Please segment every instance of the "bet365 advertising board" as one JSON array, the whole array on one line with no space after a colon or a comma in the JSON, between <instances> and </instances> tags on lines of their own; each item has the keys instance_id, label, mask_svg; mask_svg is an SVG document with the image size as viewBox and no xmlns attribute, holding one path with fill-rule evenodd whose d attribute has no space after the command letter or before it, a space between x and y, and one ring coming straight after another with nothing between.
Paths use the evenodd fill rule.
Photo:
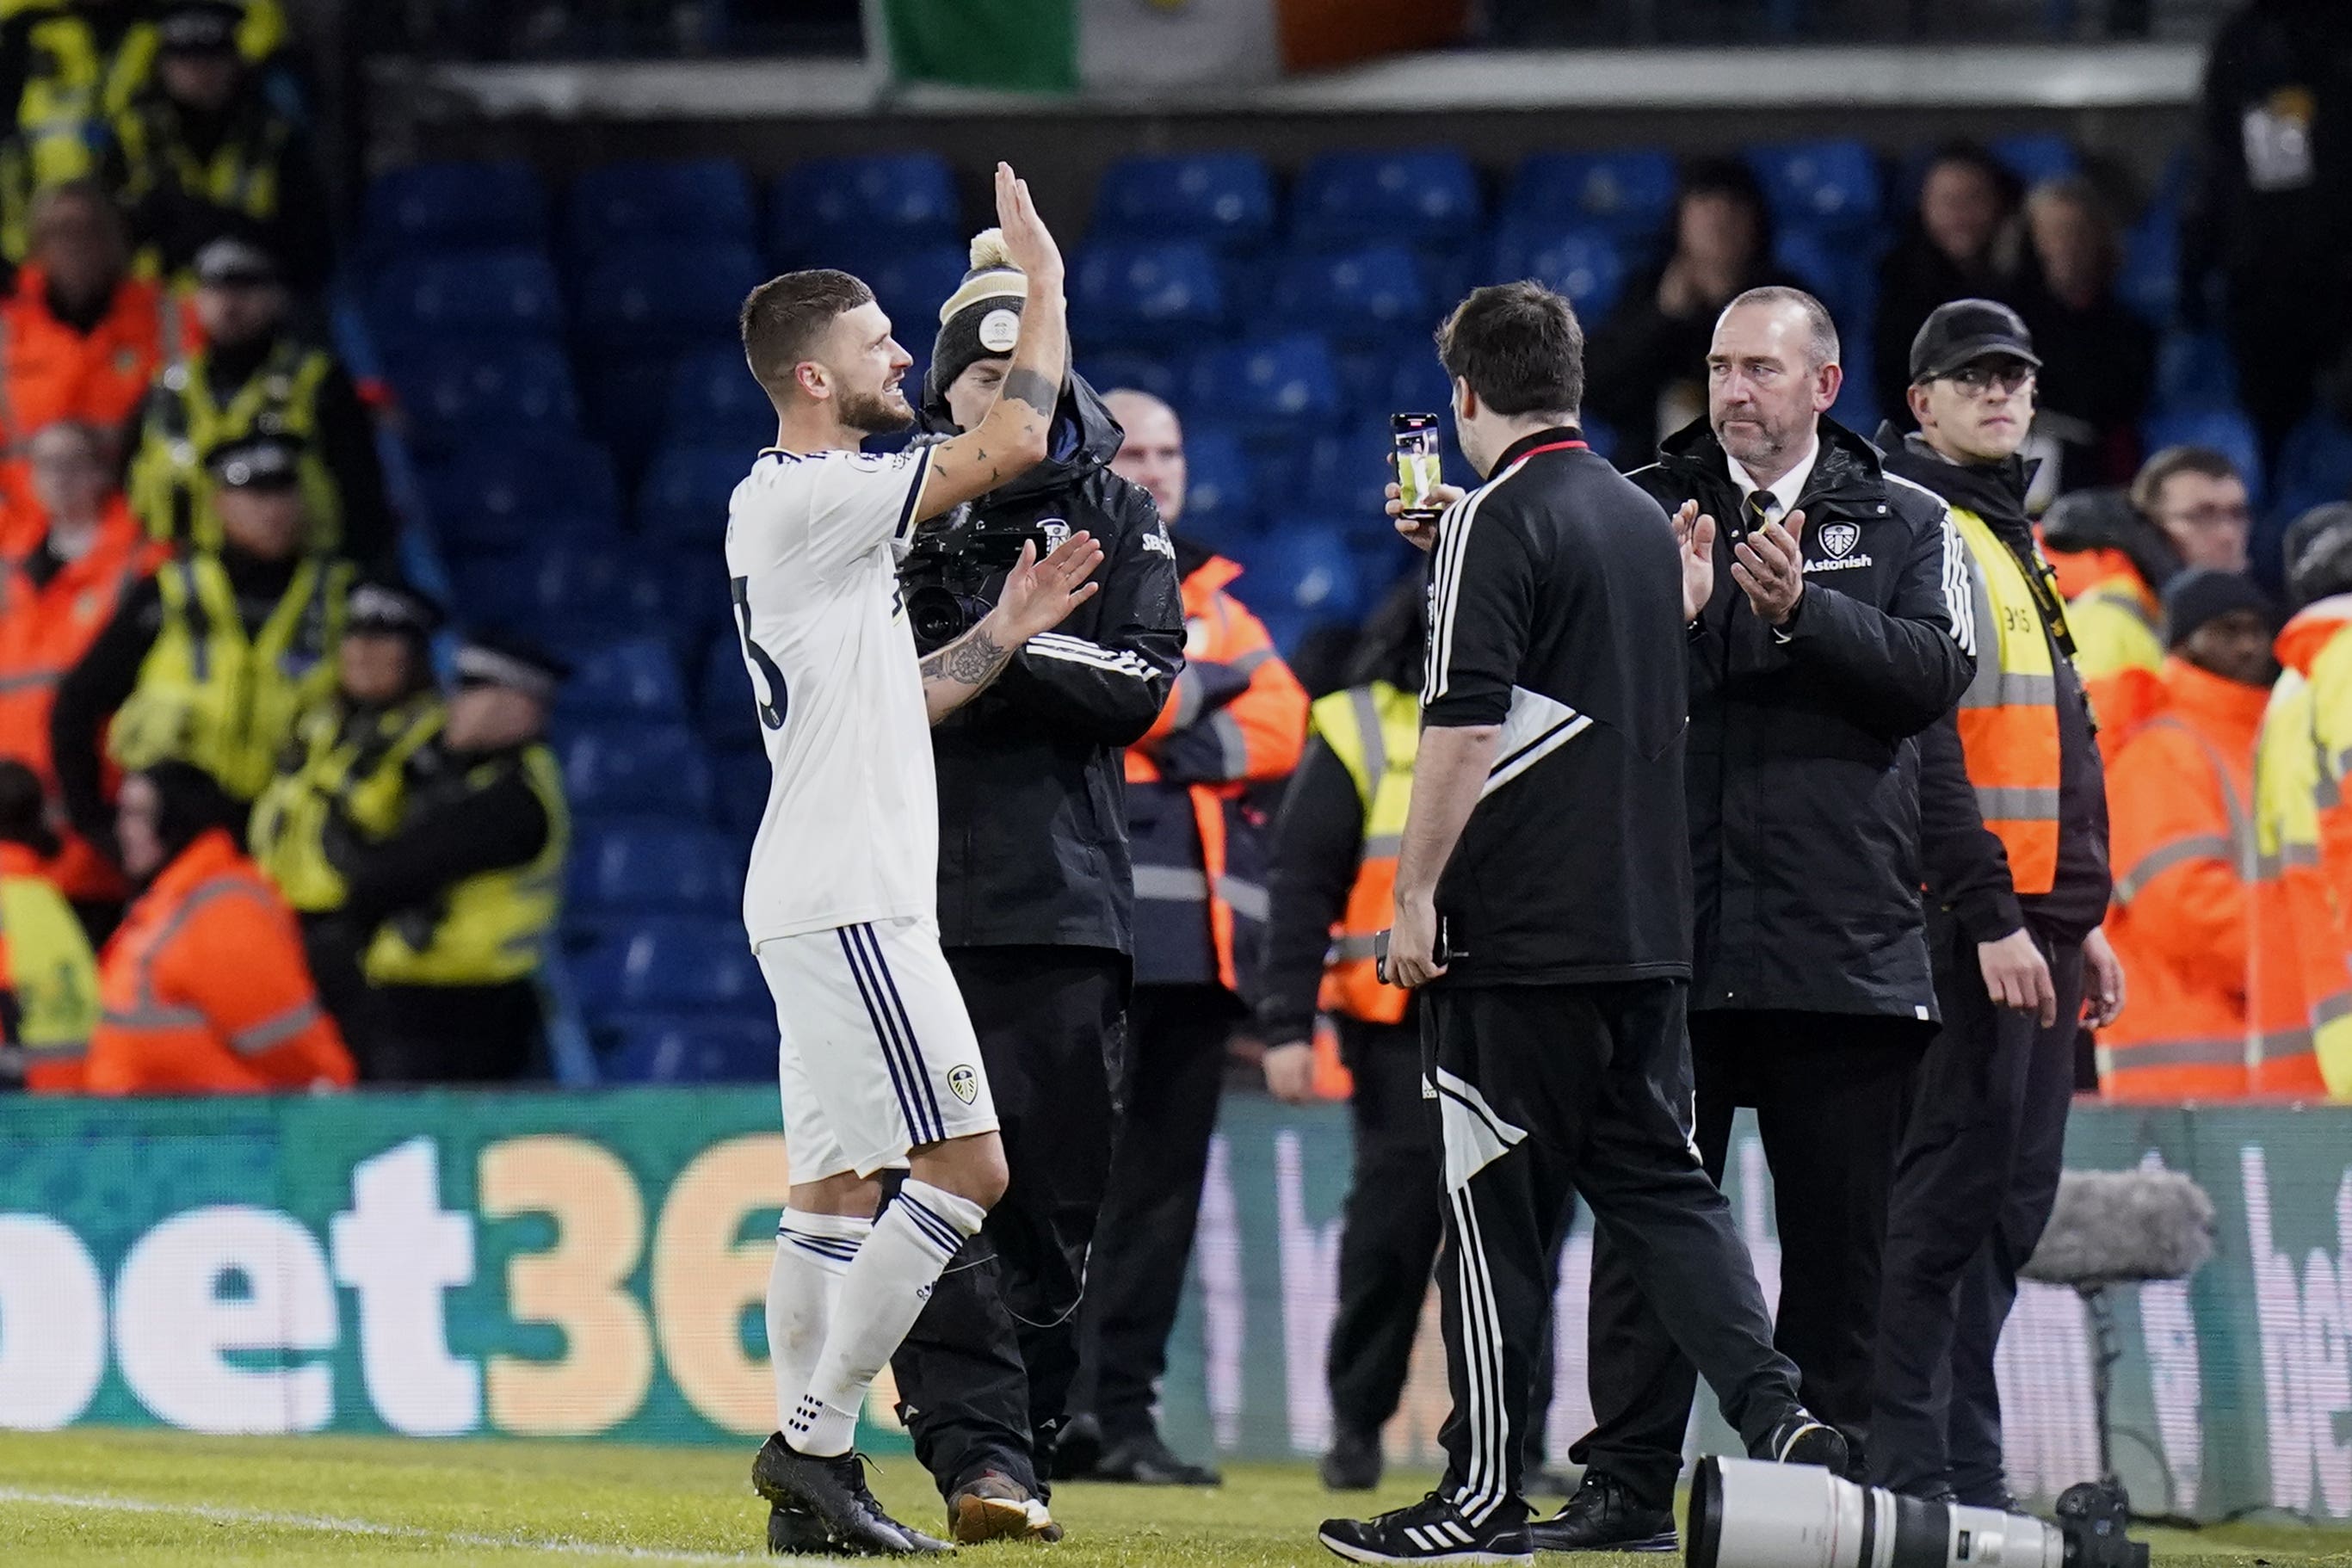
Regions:
<instances>
[{"instance_id":1,"label":"bet365 advertising board","mask_svg":"<svg viewBox=\"0 0 2352 1568\"><path fill-rule=\"evenodd\" d=\"M90 1421L225 1433L352 1432L740 1443L774 1425L761 1306L785 1172L772 1091L750 1089L566 1093L431 1093L173 1102L0 1101L0 1426L39 1430ZM2213 1518L2248 1506L2352 1518L2352 1107L2146 1111L2091 1109L2075 1116L2069 1163L2114 1169L2155 1161L2198 1179L2219 1210L2216 1258L2191 1282L2116 1293L2113 1452L2141 1508ZM1323 1373L1349 1156L1345 1111L1236 1100L1226 1107L1202 1199L1200 1240L1162 1394L1166 1429L1179 1449L1255 1459L1314 1456L1330 1436ZM2094 1320L2072 1292L2029 1287L2000 1353L2015 1489L2042 1498L2097 1468ZM1590 1224L1581 1221L1562 1264L1549 1447L1561 1455L1590 1419L1583 1384ZM1430 1461L1446 1404L1432 1303L1389 1447L1399 1461ZM1726 1184L1769 1294L1778 1253L1759 1150L1743 1134ZM887 1383L869 1405L870 1441L892 1443ZM1709 1415L1694 1441L1729 1446Z\"/></svg>"}]
</instances>

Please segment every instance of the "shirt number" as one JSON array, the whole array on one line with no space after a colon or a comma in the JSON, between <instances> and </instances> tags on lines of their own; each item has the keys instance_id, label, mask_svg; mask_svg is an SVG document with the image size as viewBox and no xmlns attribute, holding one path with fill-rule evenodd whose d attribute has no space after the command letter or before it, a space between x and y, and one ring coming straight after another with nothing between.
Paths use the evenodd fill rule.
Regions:
<instances>
[{"instance_id":1,"label":"shirt number","mask_svg":"<svg viewBox=\"0 0 2352 1568\"><path fill-rule=\"evenodd\" d=\"M730 580L730 593L745 656L759 672L770 693L766 700L757 701L757 710L762 725L769 730L780 730L783 726L788 707L788 693L784 677L770 655L754 641L751 632L751 614L748 600L748 577L737 577Z\"/></svg>"}]
</instances>

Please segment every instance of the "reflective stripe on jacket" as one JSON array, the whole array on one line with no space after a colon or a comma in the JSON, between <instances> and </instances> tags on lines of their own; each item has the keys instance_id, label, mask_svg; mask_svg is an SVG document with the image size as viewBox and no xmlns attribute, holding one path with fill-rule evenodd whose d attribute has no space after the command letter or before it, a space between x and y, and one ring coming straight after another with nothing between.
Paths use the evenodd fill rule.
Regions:
<instances>
[{"instance_id":1,"label":"reflective stripe on jacket","mask_svg":"<svg viewBox=\"0 0 2352 1568\"><path fill-rule=\"evenodd\" d=\"M2317 602L2294 616L2276 646L2284 668L2264 712L2255 765L2257 878L2250 932L2248 1066L2253 1092L2316 1095L2327 1091L2323 1061L2352 1062L2352 966L2347 966L2344 918L2335 906L2321 862L2322 813L2337 805L2318 746L2313 674L2321 653L2336 642L2352 620L2352 595Z\"/></svg>"},{"instance_id":2,"label":"reflective stripe on jacket","mask_svg":"<svg viewBox=\"0 0 2352 1568\"><path fill-rule=\"evenodd\" d=\"M0 1056L13 1057L27 1088L38 1092L80 1088L88 1044L98 1020L98 974L88 940L62 893L46 878L33 851L16 844L0 844Z\"/></svg>"},{"instance_id":3,"label":"reflective stripe on jacket","mask_svg":"<svg viewBox=\"0 0 2352 1568\"><path fill-rule=\"evenodd\" d=\"M216 550L221 539L206 456L224 444L261 430L301 442L300 480L314 551L331 552L341 544L341 495L321 449L319 399L334 363L327 352L282 338L225 405L216 401L207 373L208 355L202 352L167 365L156 380L130 468L127 487L134 511L152 537Z\"/></svg>"},{"instance_id":4,"label":"reflective stripe on jacket","mask_svg":"<svg viewBox=\"0 0 2352 1568\"><path fill-rule=\"evenodd\" d=\"M2252 801L2254 752L2267 694L2173 659L2162 672L2168 705L2120 748L2107 776L2116 881L2105 930L2127 976L2126 1007L2116 1022L2099 1033L2098 1063L2102 1092L2111 1099L2159 1100L2242 1097L2249 1089L2246 1048L2250 910L2259 860Z\"/></svg>"},{"instance_id":5,"label":"reflective stripe on jacket","mask_svg":"<svg viewBox=\"0 0 2352 1568\"><path fill-rule=\"evenodd\" d=\"M1332 929L1333 944L1319 997L1321 1008L1370 1023L1395 1025L1403 1019L1411 994L1378 979L1375 946L1377 935L1392 923L1397 856L1409 805L1419 736L1418 697L1381 680L1320 698L1310 709L1310 725L1350 773L1363 805L1364 837L1358 871L1339 922Z\"/></svg>"},{"instance_id":6,"label":"reflective stripe on jacket","mask_svg":"<svg viewBox=\"0 0 2352 1568\"><path fill-rule=\"evenodd\" d=\"M215 557L199 553L167 564L157 576L163 605L162 626L141 668L137 687L115 717L108 740L110 756L128 772L170 757L186 761L211 773L234 798L250 802L268 783L300 713L331 695L352 567L344 563L303 562L274 612L255 635L247 636L228 574Z\"/></svg>"},{"instance_id":7,"label":"reflective stripe on jacket","mask_svg":"<svg viewBox=\"0 0 2352 1568\"><path fill-rule=\"evenodd\" d=\"M349 893L344 878L334 863L328 841L332 834L352 833L372 845L387 837L399 826L405 801L406 767L412 756L440 732L446 710L437 692L425 692L386 710L353 713L340 699L303 716L286 763L257 798L248 835L252 855L299 913L317 915L341 908Z\"/></svg>"},{"instance_id":8,"label":"reflective stripe on jacket","mask_svg":"<svg viewBox=\"0 0 2352 1568\"><path fill-rule=\"evenodd\" d=\"M2032 588L2017 558L1979 515L1954 506L1950 513L1972 561L1977 668L1958 704L1958 723L1968 773L1986 829L2002 840L2015 892L2026 896L2048 893L2054 885L2059 841L2061 758L2053 648Z\"/></svg>"},{"instance_id":9,"label":"reflective stripe on jacket","mask_svg":"<svg viewBox=\"0 0 2352 1568\"><path fill-rule=\"evenodd\" d=\"M563 868L569 843L569 820L559 768L547 746L533 743L520 753L521 771L547 818L547 837L540 852L528 862L472 876L445 890L434 906L397 915L379 928L362 960L363 973L373 985L483 986L527 978L538 971L560 912ZM508 764L497 761L478 766L475 776L486 784Z\"/></svg>"},{"instance_id":10,"label":"reflective stripe on jacket","mask_svg":"<svg viewBox=\"0 0 2352 1568\"><path fill-rule=\"evenodd\" d=\"M101 1016L88 1054L87 1088L98 1094L228 1093L307 1089L320 1083L349 1085L356 1074L338 1029L318 1002L292 912L225 829L201 835L156 877L107 946L99 972Z\"/></svg>"},{"instance_id":11,"label":"reflective stripe on jacket","mask_svg":"<svg viewBox=\"0 0 2352 1568\"><path fill-rule=\"evenodd\" d=\"M1169 834L1146 834L1133 813L1138 974L1149 977L1153 928L1179 921L1206 921L1218 984L1242 991L1242 969L1253 963L1266 914L1262 828L1242 799L1246 785L1280 779L1296 769L1304 747L1307 703L1306 692L1279 656L1264 625L1226 590L1242 568L1212 555L1187 574L1181 585L1187 633L1185 667L1151 731L1125 754L1125 778L1131 786L1180 785L1188 796L1200 858L1190 862L1191 842L1179 850Z\"/></svg>"}]
</instances>

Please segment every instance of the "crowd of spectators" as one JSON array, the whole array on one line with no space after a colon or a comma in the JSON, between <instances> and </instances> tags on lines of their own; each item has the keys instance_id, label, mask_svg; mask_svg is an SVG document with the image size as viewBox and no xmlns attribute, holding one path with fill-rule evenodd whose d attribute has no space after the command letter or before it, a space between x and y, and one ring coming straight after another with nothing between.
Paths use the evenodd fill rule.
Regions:
<instances>
[{"instance_id":1,"label":"crowd of spectators","mask_svg":"<svg viewBox=\"0 0 2352 1568\"><path fill-rule=\"evenodd\" d=\"M560 779L542 738L563 666L534 647L488 637L458 647L446 699L433 653L442 609L403 581L373 413L317 326L332 258L326 188L312 157L278 0L35 0L0 22L0 100L15 110L0 156L0 918L6 971L0 1082L102 1093L249 1090L354 1082L514 1079L533 1069L541 1045L540 956L552 927L569 830Z\"/></svg>"}]
</instances>

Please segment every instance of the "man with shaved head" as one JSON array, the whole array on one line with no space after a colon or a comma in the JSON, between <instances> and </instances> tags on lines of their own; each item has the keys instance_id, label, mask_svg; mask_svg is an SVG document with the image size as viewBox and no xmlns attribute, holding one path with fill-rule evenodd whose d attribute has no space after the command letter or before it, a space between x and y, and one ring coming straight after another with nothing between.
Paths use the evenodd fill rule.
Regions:
<instances>
[{"instance_id":1,"label":"man with shaved head","mask_svg":"<svg viewBox=\"0 0 2352 1568\"><path fill-rule=\"evenodd\" d=\"M1186 480L1181 421L1161 399L1123 388L1104 398L1125 434L1112 470L1150 494L1169 531L1185 618L1185 667L1151 730L1126 753L1127 812L1134 865L1134 972L1124 1116L1089 1267L1083 1341L1089 1355L1072 1408L1086 1411L1062 1437L1062 1473L1145 1484L1214 1485L1216 1472L1175 1457L1159 1435L1152 1409L1192 1247L1229 1037L1244 1014L1241 994L1256 956L1266 912L1265 824L1244 792L1289 775L1304 750L1307 700L1263 626L1228 590L1242 569L1174 531L1184 509Z\"/></svg>"},{"instance_id":2,"label":"man with shaved head","mask_svg":"<svg viewBox=\"0 0 2352 1568\"><path fill-rule=\"evenodd\" d=\"M1969 683L1974 637L1966 561L1939 498L1885 471L1878 449L1827 416L1842 386L1838 330L1819 300L1796 289L1763 288L1736 297L1718 318L1706 363L1709 415L1664 442L1657 463L1631 476L1672 514L1684 542L1690 710L1685 767L1696 916L1689 1057L1661 1091L1695 1114L1696 1146L1719 1182L1736 1107L1753 1107L1774 1182L1781 1265L1776 1344L1801 1369L1803 1404L1845 1434L1857 1475L1865 1458L1880 1248L1907 1084L1937 1018L1924 918L1915 736L1948 712ZM1539 1550L1665 1549L1675 1542L1674 1493L1695 1378L1604 1232L1594 1254L1590 1368L1597 1429L1571 1451L1587 1468L1580 1490L1558 1518L1533 1527Z\"/></svg>"}]
</instances>

